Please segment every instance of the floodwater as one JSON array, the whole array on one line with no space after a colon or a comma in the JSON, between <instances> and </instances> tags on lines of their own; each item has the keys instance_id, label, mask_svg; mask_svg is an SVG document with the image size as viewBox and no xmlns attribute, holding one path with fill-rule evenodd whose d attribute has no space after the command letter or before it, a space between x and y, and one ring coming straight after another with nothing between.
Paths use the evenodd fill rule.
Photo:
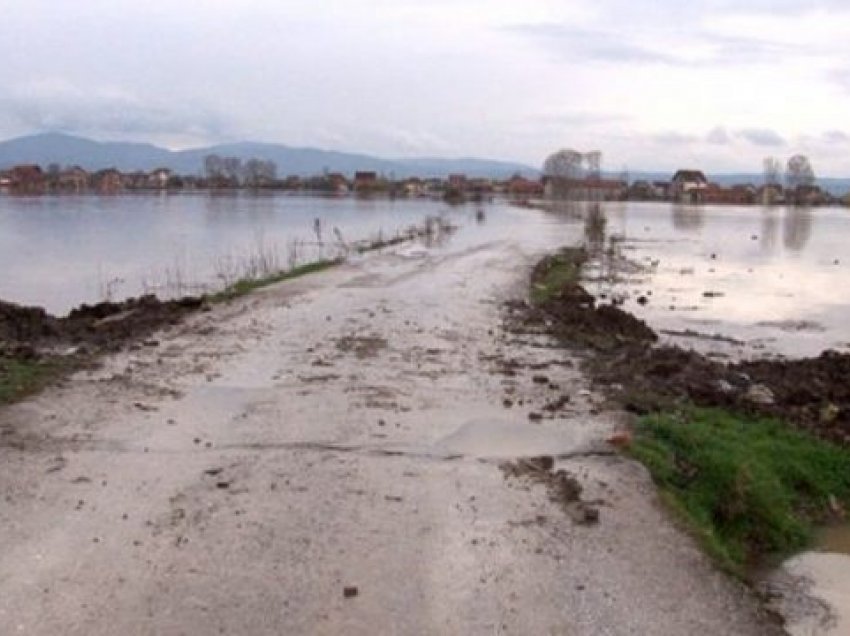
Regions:
<instances>
[{"instance_id":1,"label":"floodwater","mask_svg":"<svg viewBox=\"0 0 850 636\"><path fill-rule=\"evenodd\" d=\"M0 299L22 304L43 306L53 313L63 313L81 303L120 299L148 292L169 296L212 290L245 274L252 266L275 265L282 268L322 256L337 256L340 236L346 243L389 236L423 221L425 217L445 213L448 207L428 200L400 201L243 194L208 195L202 194L108 196L0 197ZM320 235L314 229L318 218ZM475 211L465 210L467 217Z\"/></svg>"},{"instance_id":2,"label":"floodwater","mask_svg":"<svg viewBox=\"0 0 850 636\"><path fill-rule=\"evenodd\" d=\"M850 350L847 318L850 313L850 259L844 246L850 234L850 213L842 209L817 209L671 205L666 203L610 203L597 206L588 204L549 215L541 226L527 222L533 212L503 203L452 208L435 201L305 197L282 195L212 195L203 194L57 197L0 197L0 299L43 307L61 314L80 303L123 298L148 292L169 296L210 291L246 274L255 265L285 268L295 262L338 255L341 243L392 235L431 216L442 215L461 228L451 241L469 245L497 239L506 226L525 233L533 226L549 234L544 244L551 244L552 234L561 234L566 245L583 239L600 258L590 291L622 303L624 308L645 320L667 340L719 356L746 357L769 355L811 356L825 349Z\"/></svg>"},{"instance_id":3,"label":"floodwater","mask_svg":"<svg viewBox=\"0 0 850 636\"><path fill-rule=\"evenodd\" d=\"M850 210L828 208L741 207L727 206L685 206L651 203L608 204L598 209L588 206L583 210L586 243L602 257L591 291L621 300L624 308L648 322L668 340L709 353L737 358L778 354L788 356L813 356L828 348L845 351L850 348L847 319L850 314L850 258L845 247L850 233Z\"/></svg>"}]
</instances>

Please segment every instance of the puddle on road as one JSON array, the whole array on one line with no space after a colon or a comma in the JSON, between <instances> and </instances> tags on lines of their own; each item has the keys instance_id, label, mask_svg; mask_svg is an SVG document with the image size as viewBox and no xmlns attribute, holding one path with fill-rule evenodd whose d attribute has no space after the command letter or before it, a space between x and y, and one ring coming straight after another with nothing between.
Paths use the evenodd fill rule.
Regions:
<instances>
[{"instance_id":1,"label":"puddle on road","mask_svg":"<svg viewBox=\"0 0 850 636\"><path fill-rule=\"evenodd\" d=\"M804 603L802 608L792 601L785 611L787 620L786 629L791 636L821 636L850 634L850 524L845 523L822 528L817 532L814 550L796 555L783 563L781 570L802 581L805 596L816 600L816 604Z\"/></svg>"},{"instance_id":2,"label":"puddle on road","mask_svg":"<svg viewBox=\"0 0 850 636\"><path fill-rule=\"evenodd\" d=\"M436 442L434 447L446 455L460 455L488 459L501 459L547 455L559 456L592 449L592 444L596 438L592 429L573 422L567 423L557 429L520 421L477 419L463 425L453 433Z\"/></svg>"}]
</instances>

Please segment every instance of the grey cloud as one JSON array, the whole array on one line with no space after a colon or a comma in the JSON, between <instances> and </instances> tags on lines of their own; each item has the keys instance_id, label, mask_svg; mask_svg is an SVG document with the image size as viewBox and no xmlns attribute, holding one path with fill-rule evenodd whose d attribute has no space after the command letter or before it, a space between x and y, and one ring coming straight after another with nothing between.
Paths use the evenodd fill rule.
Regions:
<instances>
[{"instance_id":1,"label":"grey cloud","mask_svg":"<svg viewBox=\"0 0 850 636\"><path fill-rule=\"evenodd\" d=\"M823 141L833 144L847 144L850 140L850 135L842 131L838 130L831 130L823 133L822 137Z\"/></svg>"},{"instance_id":2,"label":"grey cloud","mask_svg":"<svg viewBox=\"0 0 850 636\"><path fill-rule=\"evenodd\" d=\"M631 121L631 117L623 114L592 112L572 112L572 113L540 115L531 118L535 125L556 126L584 126L601 125Z\"/></svg>"},{"instance_id":3,"label":"grey cloud","mask_svg":"<svg viewBox=\"0 0 850 636\"><path fill-rule=\"evenodd\" d=\"M754 145L772 147L786 145L786 140L776 132L770 129L752 128L737 131L736 135Z\"/></svg>"},{"instance_id":4,"label":"grey cloud","mask_svg":"<svg viewBox=\"0 0 850 636\"><path fill-rule=\"evenodd\" d=\"M732 37L707 31L696 22L690 25L683 23L675 33L657 25L648 25L634 32L654 33L653 46L643 44L630 37L627 32L577 27L564 23L552 22L514 25L503 29L540 43L564 58L602 62L641 64L654 64L697 68L724 65L772 63L789 56L813 55L813 51L800 47L755 37ZM672 40L686 38L690 45L673 45Z\"/></svg>"},{"instance_id":5,"label":"grey cloud","mask_svg":"<svg viewBox=\"0 0 850 636\"><path fill-rule=\"evenodd\" d=\"M540 23L509 26L503 30L539 41L560 55L569 58L611 62L674 64L679 63L677 58L665 52L652 49L637 43L631 42L620 33L611 33L600 30L582 29L559 23Z\"/></svg>"},{"instance_id":6,"label":"grey cloud","mask_svg":"<svg viewBox=\"0 0 850 636\"><path fill-rule=\"evenodd\" d=\"M706 141L713 144L720 145L727 145L733 140L726 128L719 126L710 130L706 137Z\"/></svg>"},{"instance_id":7,"label":"grey cloud","mask_svg":"<svg viewBox=\"0 0 850 636\"><path fill-rule=\"evenodd\" d=\"M48 83L13 91L9 97L0 98L0 112L4 112L26 130L55 130L85 134L168 135L183 135L221 139L227 136L227 125L224 118L201 107L164 106L152 101L146 101L110 88L94 89L83 91L60 82L52 84Z\"/></svg>"},{"instance_id":8,"label":"grey cloud","mask_svg":"<svg viewBox=\"0 0 850 636\"><path fill-rule=\"evenodd\" d=\"M666 132L657 133L651 136L651 140L656 143L661 144L681 145L694 143L700 140L698 136L671 131L664 131Z\"/></svg>"}]
</instances>

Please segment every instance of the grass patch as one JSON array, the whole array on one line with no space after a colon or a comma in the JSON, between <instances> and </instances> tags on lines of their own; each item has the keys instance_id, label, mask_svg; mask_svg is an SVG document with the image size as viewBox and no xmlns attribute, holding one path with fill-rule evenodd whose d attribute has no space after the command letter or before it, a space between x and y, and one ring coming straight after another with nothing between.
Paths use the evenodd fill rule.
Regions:
<instances>
[{"instance_id":1,"label":"grass patch","mask_svg":"<svg viewBox=\"0 0 850 636\"><path fill-rule=\"evenodd\" d=\"M23 360L0 356L0 405L12 403L41 389L62 372L64 365L58 362L44 359Z\"/></svg>"},{"instance_id":2,"label":"grass patch","mask_svg":"<svg viewBox=\"0 0 850 636\"><path fill-rule=\"evenodd\" d=\"M811 539L812 525L830 516L831 498L846 503L850 497L850 452L791 428L775 420L745 419L722 410L693 408L678 412L644 417L638 425L630 453L648 468L666 501L680 514L707 550L723 568L739 576L769 555L781 556L804 548Z\"/></svg>"},{"instance_id":3,"label":"grass patch","mask_svg":"<svg viewBox=\"0 0 850 636\"><path fill-rule=\"evenodd\" d=\"M275 273L271 275L258 278L242 279L230 285L221 291L207 296L208 301L219 302L245 295L257 289L310 274L326 270L339 264L341 260L321 260L295 267L291 269Z\"/></svg>"},{"instance_id":4,"label":"grass patch","mask_svg":"<svg viewBox=\"0 0 850 636\"><path fill-rule=\"evenodd\" d=\"M578 283L581 275L582 268L588 258L585 248L564 248L554 255L548 256L538 263L533 272L530 297L533 304L542 304L550 300L561 292L566 286Z\"/></svg>"}]
</instances>

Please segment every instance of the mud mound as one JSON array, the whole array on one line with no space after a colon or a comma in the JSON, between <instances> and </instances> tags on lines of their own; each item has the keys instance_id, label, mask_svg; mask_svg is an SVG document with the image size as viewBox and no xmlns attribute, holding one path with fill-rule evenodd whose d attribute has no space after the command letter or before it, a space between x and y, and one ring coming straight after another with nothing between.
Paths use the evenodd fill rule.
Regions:
<instances>
[{"instance_id":1,"label":"mud mound","mask_svg":"<svg viewBox=\"0 0 850 636\"><path fill-rule=\"evenodd\" d=\"M57 319L47 313L43 308L22 306L0 300L0 342L17 344L24 343L28 344L45 338L56 337L59 332Z\"/></svg>"},{"instance_id":2,"label":"mud mound","mask_svg":"<svg viewBox=\"0 0 850 636\"><path fill-rule=\"evenodd\" d=\"M599 350L611 350L634 342L655 342L658 336L643 321L613 305L607 304L597 304L596 299L577 283L567 283L553 296L537 305L538 319L542 316L551 326L551 332L563 341L590 347Z\"/></svg>"},{"instance_id":3,"label":"mud mound","mask_svg":"<svg viewBox=\"0 0 850 636\"><path fill-rule=\"evenodd\" d=\"M834 441L850 444L850 355L828 350L817 357L797 360L756 360L735 365L735 369L749 377L754 382L769 388L773 401L760 406L761 411L792 420L800 425Z\"/></svg>"},{"instance_id":4,"label":"mud mound","mask_svg":"<svg viewBox=\"0 0 850 636\"><path fill-rule=\"evenodd\" d=\"M639 414L663 411L687 403L710 407L722 407L749 415L777 417L826 439L843 444L850 444L850 355L828 351L815 358L795 360L758 360L724 365L695 352L673 347L645 347L625 347L615 352L589 359L585 364L595 384L626 409Z\"/></svg>"},{"instance_id":5,"label":"mud mound","mask_svg":"<svg viewBox=\"0 0 850 636\"><path fill-rule=\"evenodd\" d=\"M70 345L85 344L95 349L112 350L126 343L145 337L162 326L175 323L185 314L202 307L203 299L190 297L169 301L161 301L154 296L148 295L118 303L106 302L93 305L83 305L61 318L54 317L40 307L27 307L0 301L0 351L35 350L66 344Z\"/></svg>"},{"instance_id":6,"label":"mud mound","mask_svg":"<svg viewBox=\"0 0 850 636\"><path fill-rule=\"evenodd\" d=\"M60 320L61 332L64 338L74 343L92 344L100 348L111 349L129 341L144 337L161 327L170 324L176 324L186 313L199 309L203 304L203 299L194 297L187 297L179 300L161 301L152 295L146 295L119 303L108 302L90 306L84 305L71 311L67 317Z\"/></svg>"}]
</instances>

